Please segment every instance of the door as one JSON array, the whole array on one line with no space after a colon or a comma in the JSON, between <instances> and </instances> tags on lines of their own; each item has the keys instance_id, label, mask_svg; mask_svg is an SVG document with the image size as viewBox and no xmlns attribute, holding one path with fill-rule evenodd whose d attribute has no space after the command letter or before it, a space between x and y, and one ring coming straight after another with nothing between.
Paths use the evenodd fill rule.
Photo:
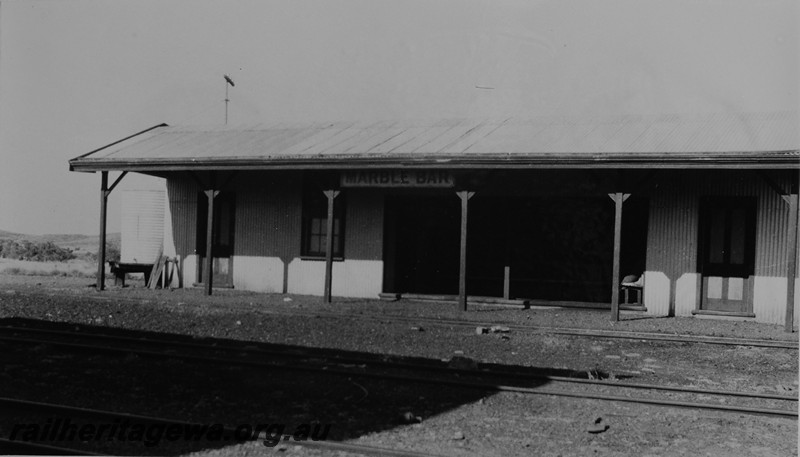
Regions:
<instances>
[{"instance_id":1,"label":"door","mask_svg":"<svg viewBox=\"0 0 800 457\"><path fill-rule=\"evenodd\" d=\"M233 266L232 261L233 257L235 212L235 194L230 192L220 192L214 200L214 224L212 248L212 286L217 287L233 287ZM204 276L204 270L206 263L206 247L208 211L208 199L204 193L198 193L197 240L197 251L199 260L198 271L198 284L202 284Z\"/></svg>"},{"instance_id":2,"label":"door","mask_svg":"<svg viewBox=\"0 0 800 457\"><path fill-rule=\"evenodd\" d=\"M702 278L701 310L737 313L752 313L752 309L755 237L756 203L755 198L708 198L701 201L699 268Z\"/></svg>"}]
</instances>

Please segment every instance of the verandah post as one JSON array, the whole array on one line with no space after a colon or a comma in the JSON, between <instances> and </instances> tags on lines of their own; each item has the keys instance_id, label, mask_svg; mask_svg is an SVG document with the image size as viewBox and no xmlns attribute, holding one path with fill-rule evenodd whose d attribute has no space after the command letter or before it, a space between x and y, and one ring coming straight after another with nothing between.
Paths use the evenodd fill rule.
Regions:
<instances>
[{"instance_id":1,"label":"verandah post","mask_svg":"<svg viewBox=\"0 0 800 457\"><path fill-rule=\"evenodd\" d=\"M212 272L213 264L213 239L214 205L214 199L219 193L219 191L209 189L204 192L208 200L206 242L206 255L203 276L203 280L205 287L205 291L206 295L212 295L212 281L213 276Z\"/></svg>"},{"instance_id":2,"label":"verandah post","mask_svg":"<svg viewBox=\"0 0 800 457\"><path fill-rule=\"evenodd\" d=\"M334 235L334 199L339 195L340 191L332 190L322 191L327 198L326 242L326 260L324 290L324 303L331 303L332 275L333 253L334 245L333 241Z\"/></svg>"},{"instance_id":3,"label":"verandah post","mask_svg":"<svg viewBox=\"0 0 800 457\"><path fill-rule=\"evenodd\" d=\"M459 294L457 306L457 310L462 311L467 311L466 276L467 239L468 205L468 200L474 196L475 192L463 191L458 191L457 195L461 200L461 217L460 240L460 256L459 279Z\"/></svg>"},{"instance_id":4,"label":"verandah post","mask_svg":"<svg viewBox=\"0 0 800 457\"><path fill-rule=\"evenodd\" d=\"M107 202L109 193L108 188L108 171L101 171L101 178L100 203L100 225L99 230L98 265L96 283L96 289L100 291L104 290L105 271L106 239L107 213Z\"/></svg>"},{"instance_id":5,"label":"verandah post","mask_svg":"<svg viewBox=\"0 0 800 457\"><path fill-rule=\"evenodd\" d=\"M798 243L798 208L799 204L797 192L784 197L789 204L788 256L789 254L787 269L787 296L785 318L785 332L793 332L796 278L797 273Z\"/></svg>"},{"instance_id":6,"label":"verandah post","mask_svg":"<svg viewBox=\"0 0 800 457\"><path fill-rule=\"evenodd\" d=\"M619 192L608 195L614 202L615 206L614 229L613 263L612 272L612 285L611 308L611 321L619 321L619 313L620 265L621 241L622 207L624 202L630 195Z\"/></svg>"},{"instance_id":7,"label":"verandah post","mask_svg":"<svg viewBox=\"0 0 800 457\"><path fill-rule=\"evenodd\" d=\"M509 301L510 295L511 253L511 246L510 223L506 219L504 228L505 234L504 251L504 269L503 292L503 298Z\"/></svg>"}]
</instances>

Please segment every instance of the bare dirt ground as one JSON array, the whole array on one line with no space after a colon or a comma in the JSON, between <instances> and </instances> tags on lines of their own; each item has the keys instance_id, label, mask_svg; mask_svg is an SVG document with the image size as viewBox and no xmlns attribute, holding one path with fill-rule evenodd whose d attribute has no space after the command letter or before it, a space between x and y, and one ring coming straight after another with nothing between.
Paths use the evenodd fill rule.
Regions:
<instances>
[{"instance_id":1,"label":"bare dirt ground","mask_svg":"<svg viewBox=\"0 0 800 457\"><path fill-rule=\"evenodd\" d=\"M132 357L78 356L47 348L5 346L0 386L6 396L214 423L306 422L316 420L334 425L329 439L447 455L647 455L776 456L797 455L797 420L602 401L446 388L422 384L403 386L382 382L273 372L265 373L229 366L208 367L184 362L161 362ZM261 342L279 345L445 360L457 355L506 368L518 367L600 373L621 381L739 391L797 394L798 351L785 349L597 338L513 331L505 335L477 335L473 328L393 321L392 316L422 316L471 319L478 323L494 323L786 340L797 340L797 334L786 334L781 327L745 322L684 318L654 318L638 313L623 313L621 322L611 323L607 311L567 309L515 309L481 306L463 315L444 304L337 299L323 306L320 298L221 291L208 298L199 290L147 290L140 286L96 292L91 279L0 275L0 323L15 318L103 327L110 331L132 330ZM128 454L174 455L193 452L199 455L275 454L275 450L256 442L225 446L128 448ZM288 443L278 446L282 455L325 455ZM402 424L397 417L408 410L423 418L420 424ZM330 318L326 313L359 313L383 319ZM8 425L25 417L2 415L0 434L7 435ZM596 435L587 430L598 417L610 428Z\"/></svg>"}]
</instances>

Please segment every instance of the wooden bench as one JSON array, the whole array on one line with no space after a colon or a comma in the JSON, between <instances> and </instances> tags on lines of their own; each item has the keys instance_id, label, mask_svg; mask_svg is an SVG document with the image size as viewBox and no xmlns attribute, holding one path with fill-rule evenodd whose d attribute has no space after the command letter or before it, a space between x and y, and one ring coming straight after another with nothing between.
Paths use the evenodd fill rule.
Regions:
<instances>
[{"instance_id":1,"label":"wooden bench","mask_svg":"<svg viewBox=\"0 0 800 457\"><path fill-rule=\"evenodd\" d=\"M143 273L144 275L145 284L149 284L150 275L153 268L153 263L125 263L114 261L108 261L111 271L115 278L115 285L120 285L125 288L125 277L127 273Z\"/></svg>"},{"instance_id":2,"label":"wooden bench","mask_svg":"<svg viewBox=\"0 0 800 457\"><path fill-rule=\"evenodd\" d=\"M632 291L634 295L634 300L632 304L637 305L643 305L643 276L629 275L624 277L621 283L621 290L623 293L623 299L621 303L626 304L630 303L630 292Z\"/></svg>"}]
</instances>

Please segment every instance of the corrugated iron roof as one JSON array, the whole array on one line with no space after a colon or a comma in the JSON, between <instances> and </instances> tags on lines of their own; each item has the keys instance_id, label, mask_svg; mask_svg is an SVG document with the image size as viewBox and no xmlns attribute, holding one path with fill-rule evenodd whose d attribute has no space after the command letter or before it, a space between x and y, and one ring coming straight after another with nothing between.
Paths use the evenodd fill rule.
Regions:
<instances>
[{"instance_id":1,"label":"corrugated iron roof","mask_svg":"<svg viewBox=\"0 0 800 457\"><path fill-rule=\"evenodd\" d=\"M419 165L429 164L472 165L488 164L562 166L585 164L709 163L800 164L800 133L797 111L766 113L695 115L621 116L598 118L544 117L539 118L490 120L458 119L430 121L390 121L366 123L280 123L247 127L209 127L159 126L70 161L71 170L93 171L105 169L150 170L158 169L229 168L309 167Z\"/></svg>"}]
</instances>

